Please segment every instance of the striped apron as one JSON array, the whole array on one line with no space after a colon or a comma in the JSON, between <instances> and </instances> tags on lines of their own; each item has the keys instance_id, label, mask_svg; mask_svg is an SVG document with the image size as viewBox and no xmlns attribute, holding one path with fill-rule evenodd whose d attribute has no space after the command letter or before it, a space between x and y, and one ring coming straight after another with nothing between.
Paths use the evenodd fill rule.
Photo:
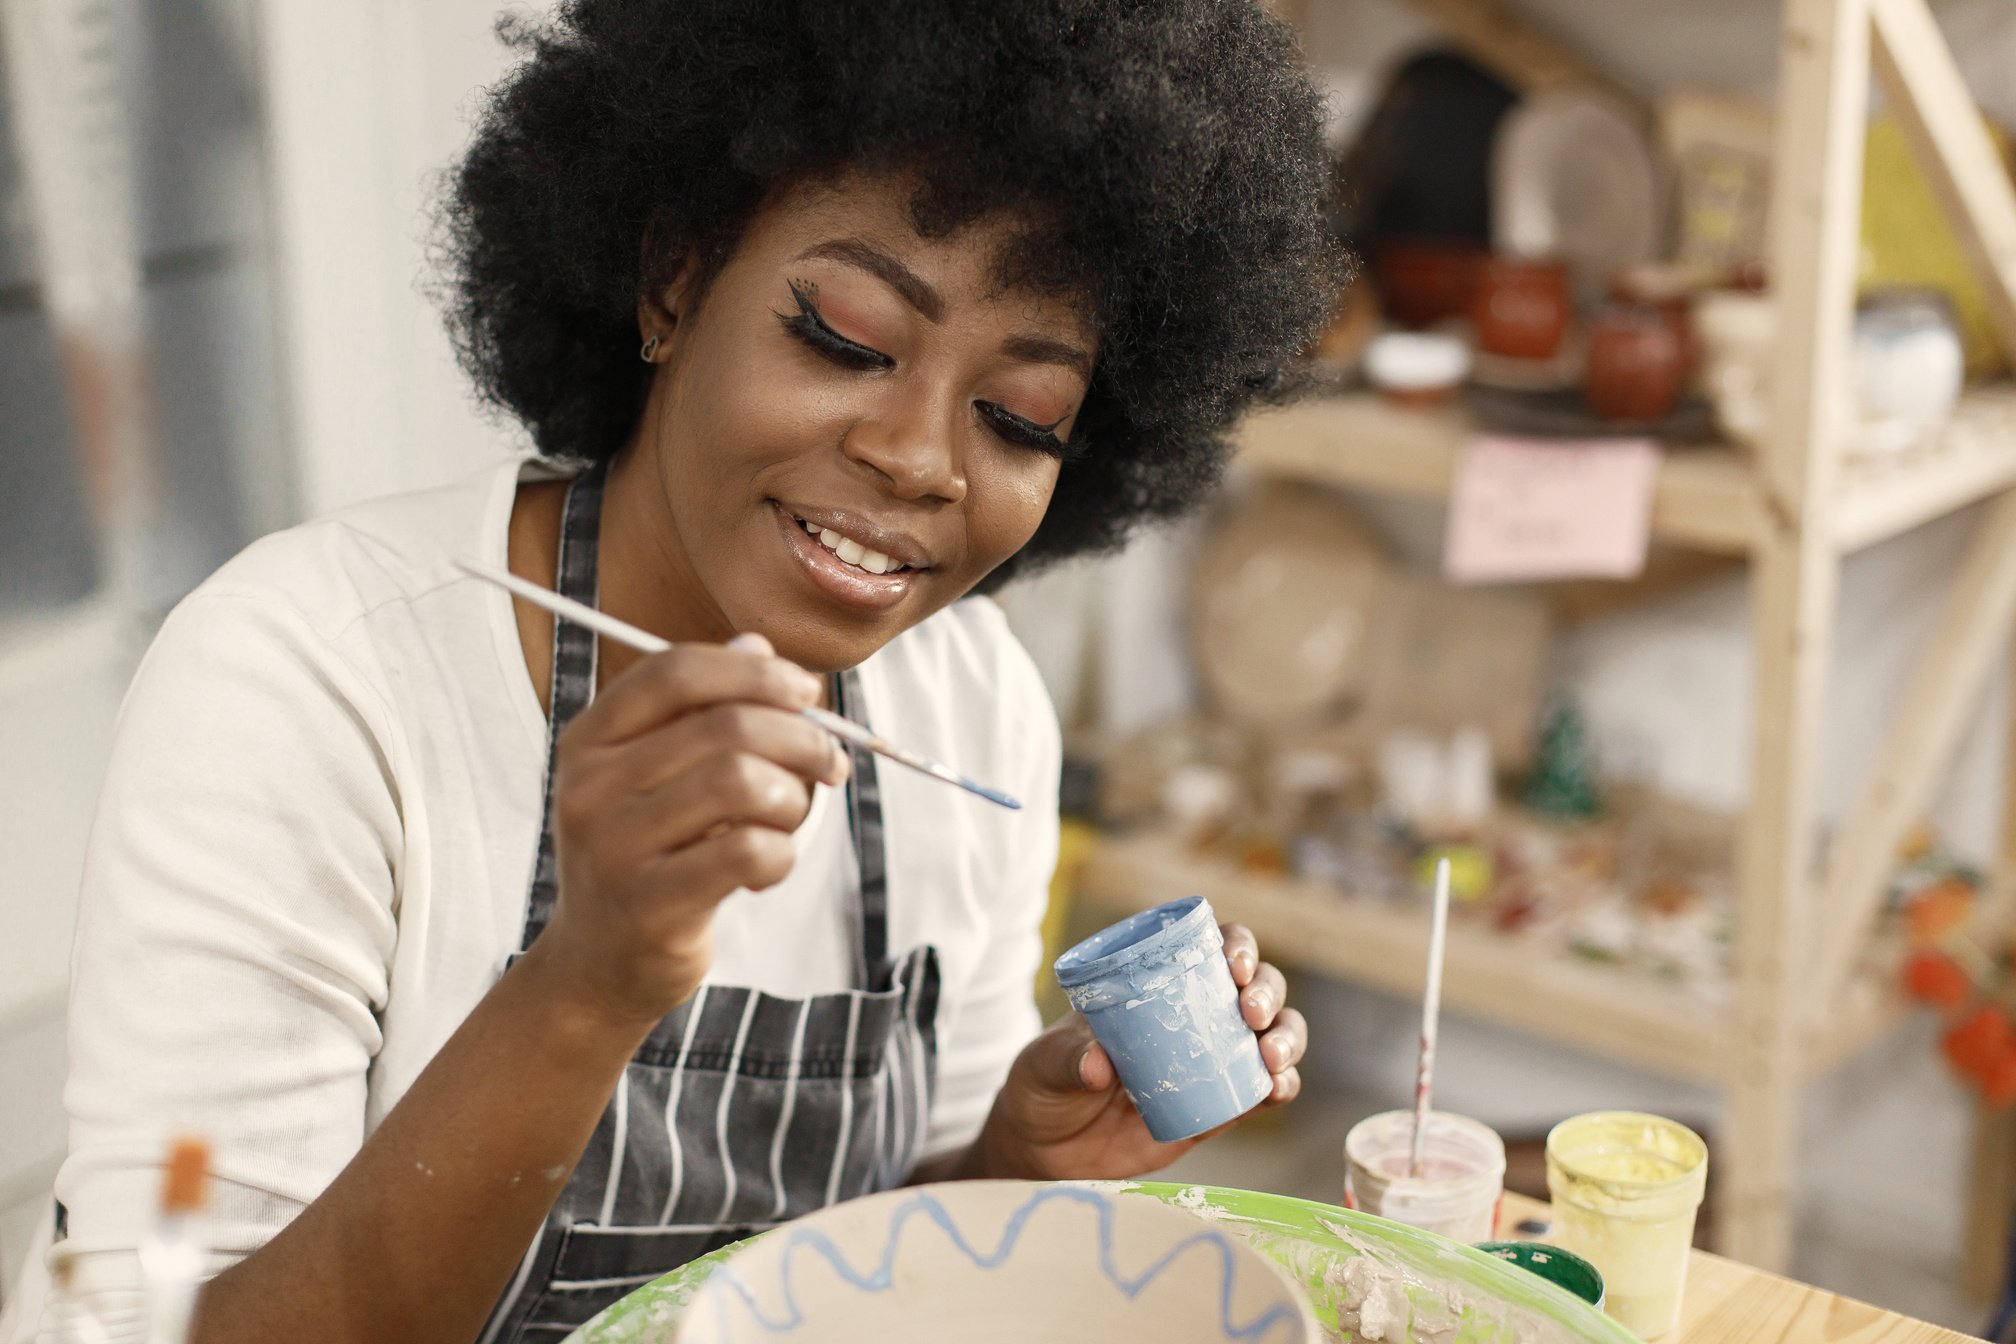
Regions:
<instances>
[{"instance_id":1,"label":"striped apron","mask_svg":"<svg viewBox=\"0 0 2016 1344\"><path fill-rule=\"evenodd\" d=\"M803 999L779 998L748 987L707 984L658 1024L632 1058L586 1150L481 1335L482 1344L558 1339L640 1285L720 1246L835 1202L899 1185L906 1179L926 1128L933 1085L939 973L934 949L924 945L892 959L887 944L887 891L879 795L873 756L856 752L846 800L860 883L855 989ZM594 695L596 637L565 619L556 624L544 813L521 946L528 949L552 916L557 890L552 814L553 750L565 725ZM570 487L563 518L557 587L568 597L594 605L603 466L594 467ZM835 710L860 715L859 679L851 669L834 678Z\"/></svg>"}]
</instances>

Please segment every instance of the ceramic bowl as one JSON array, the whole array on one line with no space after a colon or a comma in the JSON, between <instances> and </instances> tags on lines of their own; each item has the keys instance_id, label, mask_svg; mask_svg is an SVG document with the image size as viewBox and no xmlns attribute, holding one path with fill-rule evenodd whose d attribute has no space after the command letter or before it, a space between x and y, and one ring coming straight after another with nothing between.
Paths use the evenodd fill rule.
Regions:
<instances>
[{"instance_id":1,"label":"ceramic bowl","mask_svg":"<svg viewBox=\"0 0 2016 1344\"><path fill-rule=\"evenodd\" d=\"M677 1344L941 1344L1020 1344L1048 1340L1154 1340L1161 1344L1313 1344L1320 1338L1308 1300L1273 1262L1233 1233L1174 1207L1084 1185L988 1181L950 1183L892 1191L831 1207L745 1245L710 1275L681 1316Z\"/></svg>"}]
</instances>

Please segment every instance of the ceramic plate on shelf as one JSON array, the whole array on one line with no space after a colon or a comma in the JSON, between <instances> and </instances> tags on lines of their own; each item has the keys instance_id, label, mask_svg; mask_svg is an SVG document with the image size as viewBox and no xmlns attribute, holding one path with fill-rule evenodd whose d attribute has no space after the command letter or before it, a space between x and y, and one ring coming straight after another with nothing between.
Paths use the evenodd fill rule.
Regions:
<instances>
[{"instance_id":1,"label":"ceramic plate on shelf","mask_svg":"<svg viewBox=\"0 0 2016 1344\"><path fill-rule=\"evenodd\" d=\"M1658 162L1644 132L1615 99L1590 89L1536 93L1501 122L1492 159L1492 231L1495 250L1517 256L1555 258L1569 263L1584 299L1596 297L1616 270L1660 256L1666 230L1664 183Z\"/></svg>"},{"instance_id":2,"label":"ceramic plate on shelf","mask_svg":"<svg viewBox=\"0 0 2016 1344\"><path fill-rule=\"evenodd\" d=\"M1160 1344L1320 1344L1307 1296L1276 1265L1237 1236L1174 1208L1085 1185L976 1180L902 1189L833 1206L751 1242L715 1270L687 1307L674 1337L681 1344L919 1344L1026 1344L1030 1341L1156 1341Z\"/></svg>"},{"instance_id":3,"label":"ceramic plate on shelf","mask_svg":"<svg viewBox=\"0 0 2016 1344\"><path fill-rule=\"evenodd\" d=\"M1386 573L1377 540L1337 498L1307 487L1269 483L1231 508L1215 525L1192 573L1191 644L1213 708L1240 725L1257 728L1279 727L1324 718L1348 706L1361 688L1367 664L1372 617Z\"/></svg>"}]
</instances>

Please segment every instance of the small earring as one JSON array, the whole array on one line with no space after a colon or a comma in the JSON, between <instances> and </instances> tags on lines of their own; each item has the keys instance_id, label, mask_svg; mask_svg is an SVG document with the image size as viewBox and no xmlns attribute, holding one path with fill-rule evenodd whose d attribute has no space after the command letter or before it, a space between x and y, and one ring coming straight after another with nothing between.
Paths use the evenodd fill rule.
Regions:
<instances>
[{"instance_id":1,"label":"small earring","mask_svg":"<svg viewBox=\"0 0 2016 1344\"><path fill-rule=\"evenodd\" d=\"M661 342L661 338L658 334L654 333L644 342L640 351L640 358L647 363L655 363L655 354Z\"/></svg>"}]
</instances>

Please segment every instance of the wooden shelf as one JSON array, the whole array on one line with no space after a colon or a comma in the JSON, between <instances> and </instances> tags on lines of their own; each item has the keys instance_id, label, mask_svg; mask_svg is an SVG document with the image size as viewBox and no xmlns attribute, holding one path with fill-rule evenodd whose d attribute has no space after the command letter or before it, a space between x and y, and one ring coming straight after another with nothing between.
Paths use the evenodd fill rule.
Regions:
<instances>
[{"instance_id":1,"label":"wooden shelf","mask_svg":"<svg viewBox=\"0 0 2016 1344\"><path fill-rule=\"evenodd\" d=\"M1629 968L1587 961L1529 940L1455 923L1448 933L1443 1001L1450 1012L1512 1027L1639 1068L1694 1082L1728 1083L1730 1015L1697 993ZM1221 918L1247 924L1270 954L1292 965L1406 997L1417 997L1424 985L1427 921L1423 911L1345 896L1330 886L1301 878L1254 876L1223 862L1195 857L1167 835L1148 833L1104 838L1079 869L1074 888L1079 899L1123 914L1185 895L1204 894ZM1894 995L1870 993L1864 1011L1830 1024L1811 1044L1810 1071L1826 1069L1892 1029L1902 1011Z\"/></svg>"},{"instance_id":2,"label":"wooden shelf","mask_svg":"<svg viewBox=\"0 0 2016 1344\"><path fill-rule=\"evenodd\" d=\"M1240 460L1268 475L1431 498L1448 496L1459 454L1477 428L1460 408L1424 411L1397 408L1371 394L1355 393L1310 401L1252 417L1240 432ZM1968 392L1956 417L1932 447L1892 459L1850 461L1840 472L1831 520L1836 547L1853 551L2016 485L2016 387L1993 385ZM1680 446L1667 454L1656 482L1651 523L1655 538L1705 551L1742 555L1762 545L1772 524L1759 477L1747 455L1725 445Z\"/></svg>"}]
</instances>

